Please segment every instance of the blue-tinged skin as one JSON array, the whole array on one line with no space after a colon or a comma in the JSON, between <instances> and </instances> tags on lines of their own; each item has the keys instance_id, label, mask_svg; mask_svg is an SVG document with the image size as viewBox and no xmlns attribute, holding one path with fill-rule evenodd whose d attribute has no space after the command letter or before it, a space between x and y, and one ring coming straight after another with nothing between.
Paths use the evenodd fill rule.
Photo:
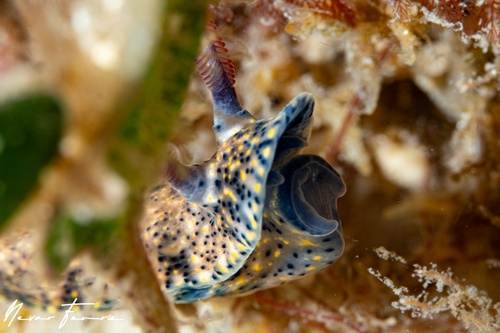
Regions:
<instances>
[{"instance_id":1,"label":"blue-tinged skin","mask_svg":"<svg viewBox=\"0 0 500 333\"><path fill-rule=\"evenodd\" d=\"M311 131L314 100L311 94L301 93L274 117L256 120L240 106L230 80L226 80L221 68L210 68L210 78L217 77L217 84L208 85L212 93L214 108L214 130L219 148L211 160L182 169L182 175L170 174L170 182L161 183L151 194L144 221L147 226L143 239L164 293L172 295L176 303L187 303L215 296L232 295L273 287L324 268L340 257L344 247L340 221L336 208L336 200L345 193L345 185L336 171L324 159L314 155L297 155L306 144ZM205 66L218 66L212 62Z\"/></svg>"}]
</instances>

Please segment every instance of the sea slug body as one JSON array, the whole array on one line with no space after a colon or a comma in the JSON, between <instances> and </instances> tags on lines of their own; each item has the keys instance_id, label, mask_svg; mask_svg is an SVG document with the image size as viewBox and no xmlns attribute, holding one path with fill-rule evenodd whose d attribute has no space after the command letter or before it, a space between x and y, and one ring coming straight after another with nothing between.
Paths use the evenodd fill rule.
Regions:
<instances>
[{"instance_id":1,"label":"sea slug body","mask_svg":"<svg viewBox=\"0 0 500 333\"><path fill-rule=\"evenodd\" d=\"M143 237L148 256L164 292L172 296L177 303L187 303L215 296L243 294L276 286L327 267L341 256L344 246L341 224L335 201L345 193L345 185L338 173L321 157L314 155L299 155L300 150L306 145L311 132L314 101L312 94L301 93L274 117L257 120L240 106L234 88L234 68L213 24L209 26L214 38L201 54L197 63L199 72L212 94L214 110L214 129L219 149L209 161L189 166L175 163L167 168L166 180L151 191L144 216L145 230Z\"/></svg>"}]
</instances>

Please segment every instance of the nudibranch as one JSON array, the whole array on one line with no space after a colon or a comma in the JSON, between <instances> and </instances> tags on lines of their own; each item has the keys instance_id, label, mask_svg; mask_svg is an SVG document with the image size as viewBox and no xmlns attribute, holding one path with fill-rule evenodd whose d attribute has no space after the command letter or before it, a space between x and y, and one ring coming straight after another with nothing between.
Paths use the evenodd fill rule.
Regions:
<instances>
[{"instance_id":1,"label":"nudibranch","mask_svg":"<svg viewBox=\"0 0 500 333\"><path fill-rule=\"evenodd\" d=\"M167 169L165 180L150 192L144 218L145 230L143 238L147 253L164 293L171 295L176 303L187 303L215 296L243 294L276 286L322 269L331 264L341 256L344 246L341 224L337 210L337 199L345 193L345 185L339 174L321 157L314 155L299 155L300 150L307 144L311 131L314 100L310 93L300 93L279 113L272 117L258 120L240 106L233 84L235 71L224 44L217 35L215 26L211 23L212 40L197 60L198 71L212 94L214 114L214 131L219 148L211 159L202 163L187 166L175 161Z\"/></svg>"}]
</instances>

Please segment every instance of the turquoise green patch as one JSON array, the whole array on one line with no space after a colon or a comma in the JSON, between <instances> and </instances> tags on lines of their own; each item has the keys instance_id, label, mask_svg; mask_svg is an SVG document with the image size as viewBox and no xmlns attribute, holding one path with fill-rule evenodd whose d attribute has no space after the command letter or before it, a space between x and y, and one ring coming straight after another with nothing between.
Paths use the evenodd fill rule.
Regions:
<instances>
[{"instance_id":1,"label":"turquoise green patch","mask_svg":"<svg viewBox=\"0 0 500 333\"><path fill-rule=\"evenodd\" d=\"M38 178L42 170L57 153L58 144L61 137L63 122L62 108L51 96L37 95L17 99L0 105L0 226L4 225L13 212L18 208L26 197L35 186Z\"/></svg>"},{"instance_id":2,"label":"turquoise green patch","mask_svg":"<svg viewBox=\"0 0 500 333\"><path fill-rule=\"evenodd\" d=\"M98 219L82 222L78 221L68 214L60 214L56 219L50 231L46 242L45 249L46 257L55 269L60 272L63 271L76 254L86 248L90 247L103 256L109 253L113 246L112 240L119 222L118 218L104 219Z\"/></svg>"}]
</instances>

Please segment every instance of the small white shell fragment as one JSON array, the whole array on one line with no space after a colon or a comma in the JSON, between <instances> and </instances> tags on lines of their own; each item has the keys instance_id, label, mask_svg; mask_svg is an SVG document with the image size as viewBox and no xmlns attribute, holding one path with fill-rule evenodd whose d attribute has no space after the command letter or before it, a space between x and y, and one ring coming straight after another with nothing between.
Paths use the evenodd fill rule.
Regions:
<instances>
[{"instance_id":1,"label":"small white shell fragment","mask_svg":"<svg viewBox=\"0 0 500 333\"><path fill-rule=\"evenodd\" d=\"M428 178L429 170L426 150L415 138L404 132L402 132L399 142L385 135L380 135L376 136L372 144L376 160L384 176L392 182L400 186L409 190L416 191L422 190Z\"/></svg>"}]
</instances>

